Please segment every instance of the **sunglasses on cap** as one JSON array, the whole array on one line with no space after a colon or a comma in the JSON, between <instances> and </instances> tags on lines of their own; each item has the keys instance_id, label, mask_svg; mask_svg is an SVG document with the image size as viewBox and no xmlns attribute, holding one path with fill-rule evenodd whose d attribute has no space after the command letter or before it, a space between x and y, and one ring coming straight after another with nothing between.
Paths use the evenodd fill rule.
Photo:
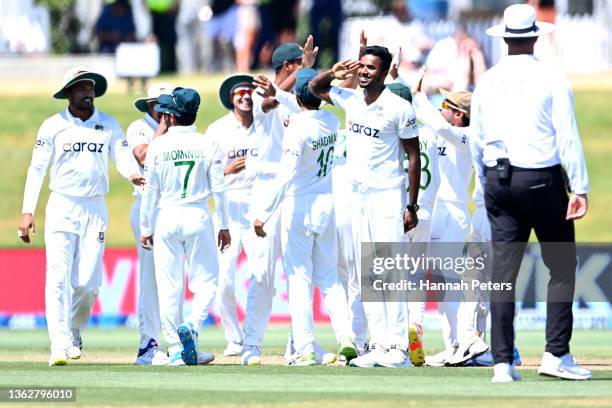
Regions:
<instances>
[{"instance_id":1,"label":"sunglasses on cap","mask_svg":"<svg viewBox=\"0 0 612 408\"><path fill-rule=\"evenodd\" d=\"M233 95L237 95L241 97L242 97L246 95L252 96L253 90L252 88L241 88L233 91Z\"/></svg>"},{"instance_id":2,"label":"sunglasses on cap","mask_svg":"<svg viewBox=\"0 0 612 408\"><path fill-rule=\"evenodd\" d=\"M463 109L460 109L460 108L452 104L447 100L444 100L441 105L442 109L459 111L460 112L467 112Z\"/></svg>"}]
</instances>

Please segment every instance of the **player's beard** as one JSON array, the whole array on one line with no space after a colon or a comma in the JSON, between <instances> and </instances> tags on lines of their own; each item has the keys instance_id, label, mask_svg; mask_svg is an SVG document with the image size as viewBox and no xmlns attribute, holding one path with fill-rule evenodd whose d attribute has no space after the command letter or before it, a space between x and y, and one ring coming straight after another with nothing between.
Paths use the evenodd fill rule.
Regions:
<instances>
[{"instance_id":1,"label":"player's beard","mask_svg":"<svg viewBox=\"0 0 612 408\"><path fill-rule=\"evenodd\" d=\"M94 105L94 98L92 97L85 97L74 102L74 107L75 105L76 110L84 112L86 111L90 111L93 109Z\"/></svg>"}]
</instances>

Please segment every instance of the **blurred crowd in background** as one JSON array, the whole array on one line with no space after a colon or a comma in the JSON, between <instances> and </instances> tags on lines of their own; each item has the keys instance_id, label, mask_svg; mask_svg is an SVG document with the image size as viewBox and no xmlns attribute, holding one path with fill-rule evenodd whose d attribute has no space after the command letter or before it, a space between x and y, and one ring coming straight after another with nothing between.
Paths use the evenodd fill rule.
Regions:
<instances>
[{"instance_id":1,"label":"blurred crowd in background","mask_svg":"<svg viewBox=\"0 0 612 408\"><path fill-rule=\"evenodd\" d=\"M453 89L469 89L500 52L490 44L482 44L487 40L479 28L485 26L508 5L522 2L509 0L0 0L0 55L115 53L120 43L155 43L159 48L160 72L246 72L253 69L270 67L271 53L278 44L286 42L303 42L308 34L313 34L319 50L318 65L327 68L345 54L347 49L358 45L358 34L346 29L352 20L380 19L385 24L375 32L368 33L372 43L382 41L400 55L400 70L408 82L423 64L427 63L431 86ZM604 0L528 0L539 12L538 20L553 22L559 14L593 16L602 11L609 19L611 6ZM348 33L354 38L342 39L344 24L344 34ZM609 45L612 34L608 28L607 34Z\"/></svg>"}]
</instances>

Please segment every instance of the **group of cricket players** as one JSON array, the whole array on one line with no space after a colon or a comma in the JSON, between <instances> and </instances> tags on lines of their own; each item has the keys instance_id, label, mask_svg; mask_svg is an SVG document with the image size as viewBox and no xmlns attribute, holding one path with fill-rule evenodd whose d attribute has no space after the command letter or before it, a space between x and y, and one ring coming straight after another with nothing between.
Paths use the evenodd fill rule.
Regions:
<instances>
[{"instance_id":1,"label":"group of cricket players","mask_svg":"<svg viewBox=\"0 0 612 408\"><path fill-rule=\"evenodd\" d=\"M196 90L157 83L133 105L144 115L129 126L125 136L116 120L94 108L94 98L104 95L107 85L103 76L80 67L68 71L55 98L68 100L68 109L46 120L39 130L26 183L19 236L29 243L40 189L49 165L51 194L46 209L46 314L51 344L50 365L57 366L82 356L81 336L102 280L102 258L108 219L103 197L108 191L108 158L112 157L121 175L135 184L130 220L138 244L139 272L138 312L141 338L136 364L175 365L208 364L215 356L198 349L198 333L213 304L223 325L227 342L224 356L238 356L243 365L261 364L263 339L275 294L276 261L281 259L286 279L291 325L285 357L287 365L343 364L358 367L392 367L463 365L493 365L484 337L488 309L485 301L438 302L445 351L425 357L422 340L425 299L399 302L383 298L375 302L361 301L361 275L364 243L449 243L459 258L466 240L490 241L490 231L478 178L473 196L477 209L471 217L468 208L472 164L469 128L471 93L442 90L443 104L435 108L421 89L421 82L411 91L397 76L397 67L388 48L361 43L359 60L337 62L331 69L319 72L313 69L317 53L311 36L303 47L295 43L281 44L271 56L276 77L231 75L219 87L219 99L228 113L211 124L203 135L194 126L198 113L213 102L202 104ZM315 340L313 318L313 287L322 293L339 349L325 351ZM236 308L237 261L244 250L249 280L245 316L241 327ZM194 295L188 317L183 314L185 283ZM321 109L326 103L343 110L346 116L344 127L329 109ZM210 212L209 198L214 198L214 212Z\"/></svg>"}]
</instances>

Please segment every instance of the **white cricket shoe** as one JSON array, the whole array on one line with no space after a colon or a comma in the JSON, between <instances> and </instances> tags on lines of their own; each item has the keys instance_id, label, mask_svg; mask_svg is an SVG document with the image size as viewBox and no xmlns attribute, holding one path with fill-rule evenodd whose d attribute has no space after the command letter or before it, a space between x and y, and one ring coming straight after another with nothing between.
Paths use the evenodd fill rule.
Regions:
<instances>
[{"instance_id":1,"label":"white cricket shoe","mask_svg":"<svg viewBox=\"0 0 612 408\"><path fill-rule=\"evenodd\" d=\"M187 365L183 359L181 352L177 352L171 357L166 357L166 365L173 366L185 366ZM203 352L197 352L197 365L204 365L208 364L213 361L215 357L213 353ZM160 357L151 365L165 365L162 364L164 360Z\"/></svg>"},{"instance_id":2,"label":"white cricket shoe","mask_svg":"<svg viewBox=\"0 0 612 408\"><path fill-rule=\"evenodd\" d=\"M317 365L317 361L316 356L314 352L310 352L303 354L296 352L293 356L291 360L286 363L287 366L312 366Z\"/></svg>"},{"instance_id":3,"label":"white cricket shoe","mask_svg":"<svg viewBox=\"0 0 612 408\"><path fill-rule=\"evenodd\" d=\"M492 379L492 383L506 383L518 381L521 381L521 377L514 366L508 363L499 363L494 365L493 370L494 374Z\"/></svg>"},{"instance_id":4,"label":"white cricket shoe","mask_svg":"<svg viewBox=\"0 0 612 408\"><path fill-rule=\"evenodd\" d=\"M375 364L375 367L400 368L411 368L412 366L409 354L407 350L403 350L398 346L391 346L388 352L383 354L377 361Z\"/></svg>"},{"instance_id":5,"label":"white cricket shoe","mask_svg":"<svg viewBox=\"0 0 612 408\"><path fill-rule=\"evenodd\" d=\"M582 367L576 363L574 357L569 353L568 353L561 357L557 357L546 351L543 355L541 363L538 369L538 374L547 376L551 376L569 380L587 380L592 378L592 374L591 371Z\"/></svg>"},{"instance_id":6,"label":"white cricket shoe","mask_svg":"<svg viewBox=\"0 0 612 408\"><path fill-rule=\"evenodd\" d=\"M446 363L455 352L455 348L449 348L438 353L432 356L425 356L425 365L433 367L444 367Z\"/></svg>"},{"instance_id":7,"label":"white cricket shoe","mask_svg":"<svg viewBox=\"0 0 612 408\"><path fill-rule=\"evenodd\" d=\"M315 356L316 363L322 365L328 365L336 363L338 359L337 355L326 350L317 342L315 341L313 345ZM293 334L289 333L285 351L284 353L284 357L286 365L296 365L290 363L296 359L296 349L295 351L292 335Z\"/></svg>"},{"instance_id":8,"label":"white cricket shoe","mask_svg":"<svg viewBox=\"0 0 612 408\"><path fill-rule=\"evenodd\" d=\"M370 351L349 361L349 366L353 367L370 368L375 367L378 362L384 358L387 351L382 345L375 343L371 345Z\"/></svg>"},{"instance_id":9,"label":"white cricket shoe","mask_svg":"<svg viewBox=\"0 0 612 408\"><path fill-rule=\"evenodd\" d=\"M261 347L257 346L249 345L245 345L243 352L241 356L241 365L261 365Z\"/></svg>"},{"instance_id":10,"label":"white cricket shoe","mask_svg":"<svg viewBox=\"0 0 612 408\"><path fill-rule=\"evenodd\" d=\"M58 352L54 352L52 351L51 355L48 361L48 365L51 366L63 366L67 365L68 361L68 357L65 351Z\"/></svg>"},{"instance_id":11,"label":"white cricket shoe","mask_svg":"<svg viewBox=\"0 0 612 408\"><path fill-rule=\"evenodd\" d=\"M473 358L479 357L487 351L488 351L489 347L482 339L479 335L474 334L465 341L460 343L457 349L453 355L446 361L445 365L458 365L463 363Z\"/></svg>"},{"instance_id":12,"label":"white cricket shoe","mask_svg":"<svg viewBox=\"0 0 612 408\"><path fill-rule=\"evenodd\" d=\"M136 365L153 365L153 361L156 360L162 359L167 356L167 352L160 347L154 339L150 339L146 347L139 350L137 358L135 362ZM164 365L162 364L155 364L158 365Z\"/></svg>"},{"instance_id":13,"label":"white cricket shoe","mask_svg":"<svg viewBox=\"0 0 612 408\"><path fill-rule=\"evenodd\" d=\"M66 353L69 358L74 360L79 359L82 355L82 340L80 335L80 331L75 329L70 329L70 340L71 344L66 348Z\"/></svg>"},{"instance_id":14,"label":"white cricket shoe","mask_svg":"<svg viewBox=\"0 0 612 408\"><path fill-rule=\"evenodd\" d=\"M240 356L242 353L243 349L243 345L240 343L228 342L223 354L225 355L223 356Z\"/></svg>"}]
</instances>

